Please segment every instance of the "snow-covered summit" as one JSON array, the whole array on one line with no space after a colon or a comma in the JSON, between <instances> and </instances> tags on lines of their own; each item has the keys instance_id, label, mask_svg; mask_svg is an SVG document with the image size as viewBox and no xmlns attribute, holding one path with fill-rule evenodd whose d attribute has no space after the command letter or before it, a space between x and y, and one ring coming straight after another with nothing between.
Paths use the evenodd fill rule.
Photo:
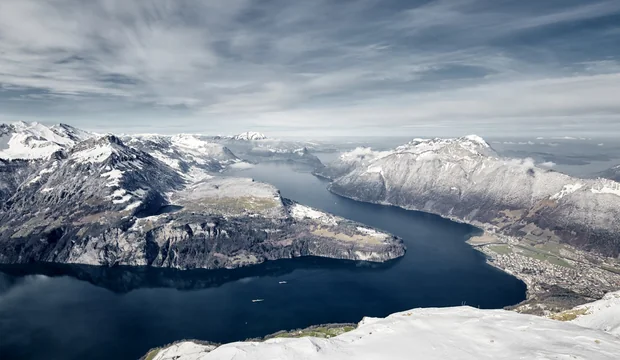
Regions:
<instances>
[{"instance_id":1,"label":"snow-covered summit","mask_svg":"<svg viewBox=\"0 0 620 360\"><path fill-rule=\"evenodd\" d=\"M344 164L353 165L369 164L374 161L393 155L400 154L429 155L442 155L451 157L456 159L460 159L471 156L495 156L496 154L485 140L476 135L469 135L464 137L447 139L437 138L430 139L416 138L406 144L397 147L393 150L383 151L377 151L367 147L358 147L350 151L341 154L338 161Z\"/></svg>"},{"instance_id":2,"label":"snow-covered summit","mask_svg":"<svg viewBox=\"0 0 620 360\"><path fill-rule=\"evenodd\" d=\"M117 156L123 153L128 154L128 148L124 146L124 145L119 138L113 135L103 135L105 136L96 137L80 143L71 149L71 158L78 162L97 163L101 163L105 161L113 155ZM129 155L134 157L137 155L133 154Z\"/></svg>"},{"instance_id":3,"label":"snow-covered summit","mask_svg":"<svg viewBox=\"0 0 620 360\"><path fill-rule=\"evenodd\" d=\"M93 137L97 135L95 133L76 128L72 126L67 124L60 123L53 125L48 128L55 133L65 138L70 139L73 143L77 143Z\"/></svg>"},{"instance_id":4,"label":"snow-covered summit","mask_svg":"<svg viewBox=\"0 0 620 360\"><path fill-rule=\"evenodd\" d=\"M12 160L15 159L45 159L55 152L60 150L67 149L73 146L77 143L93 136L93 134L73 127L65 124L58 124L50 127L36 122L28 123L22 121L10 124L0 124L0 159Z\"/></svg>"},{"instance_id":5,"label":"snow-covered summit","mask_svg":"<svg viewBox=\"0 0 620 360\"><path fill-rule=\"evenodd\" d=\"M233 136L232 139L236 140L247 141L260 140L264 140L268 138L263 134L259 132L256 132L248 131L243 133L239 134Z\"/></svg>"},{"instance_id":6,"label":"snow-covered summit","mask_svg":"<svg viewBox=\"0 0 620 360\"><path fill-rule=\"evenodd\" d=\"M181 134L171 136L159 135L148 135L128 136L124 138L127 144L140 150L144 151L173 168L182 173L190 179L196 180L208 177L208 172L218 172L230 165L242 162L238 157L222 144L211 141L207 138L199 135Z\"/></svg>"},{"instance_id":7,"label":"snow-covered summit","mask_svg":"<svg viewBox=\"0 0 620 360\"><path fill-rule=\"evenodd\" d=\"M394 152L403 152L415 154L421 154L427 152L443 153L447 155L460 156L476 155L477 156L497 156L490 146L482 137L475 135L469 135L457 138L450 138L446 139L440 138L427 139L417 138L406 144L396 148Z\"/></svg>"},{"instance_id":8,"label":"snow-covered summit","mask_svg":"<svg viewBox=\"0 0 620 360\"><path fill-rule=\"evenodd\" d=\"M189 154L196 156L205 156L213 158L230 159L235 158L234 154L224 146L220 144L204 140L202 137L195 135L180 134L171 137L171 145Z\"/></svg>"},{"instance_id":9,"label":"snow-covered summit","mask_svg":"<svg viewBox=\"0 0 620 360\"><path fill-rule=\"evenodd\" d=\"M58 124L49 126L38 123L17 122L10 124L0 124L0 160L37 160L36 162L46 162L55 152L64 151L73 163L88 164L108 163L110 161L125 160L143 156L129 150L130 147L153 157L172 168L187 180L192 181L208 178L211 173L223 171L228 166L243 162L224 145L204 136L187 134L169 135L148 134L142 135L125 135L121 138L111 134L101 135L78 129L66 124ZM263 134L253 133L244 133L247 139L258 139ZM16 188L19 181L10 180L11 188ZM40 166L30 161L32 168Z\"/></svg>"},{"instance_id":10,"label":"snow-covered summit","mask_svg":"<svg viewBox=\"0 0 620 360\"><path fill-rule=\"evenodd\" d=\"M381 173L384 166L388 167L392 164L403 165L398 163L406 161L441 161L457 163L467 166L484 159L498 157L495 152L485 140L475 134L461 137L445 139L439 138L426 139L422 138L416 138L411 141L392 150L378 151L368 147L358 147L350 151L342 153L337 160L320 169L316 170L314 174L331 179L335 179L348 173L355 169L365 169L372 173Z\"/></svg>"},{"instance_id":11,"label":"snow-covered summit","mask_svg":"<svg viewBox=\"0 0 620 360\"><path fill-rule=\"evenodd\" d=\"M134 212L158 203L165 193L184 186L184 181L176 171L148 154L125 145L119 138L113 135L105 135L91 138L77 144L68 150L57 153L47 161L41 163L20 187L18 192L13 196L14 205L27 210L34 203L37 208L54 209L58 213L67 212L68 216L87 211L129 211Z\"/></svg>"}]
</instances>

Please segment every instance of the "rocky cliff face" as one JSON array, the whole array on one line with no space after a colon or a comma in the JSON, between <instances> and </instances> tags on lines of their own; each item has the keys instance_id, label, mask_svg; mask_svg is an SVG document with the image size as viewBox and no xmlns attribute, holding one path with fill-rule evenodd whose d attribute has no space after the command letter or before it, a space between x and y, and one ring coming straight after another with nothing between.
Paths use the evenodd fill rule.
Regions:
<instances>
[{"instance_id":1,"label":"rocky cliff face","mask_svg":"<svg viewBox=\"0 0 620 360\"><path fill-rule=\"evenodd\" d=\"M3 201L0 210L0 263L52 262L103 265L140 265L177 268L230 268L259 263L267 260L312 255L343 259L383 261L402 256L405 248L399 239L342 219L307 208L282 198L274 187L247 179L213 177L208 173L220 171L223 166L240 161L228 150L217 144L209 144L193 137L158 137L154 140L130 139L131 147L113 135L90 137L74 144L68 141L61 146L52 146L55 151L39 159L2 159L0 166L0 195ZM192 169L201 172L200 181L196 181Z\"/></svg>"},{"instance_id":2,"label":"rocky cliff face","mask_svg":"<svg viewBox=\"0 0 620 360\"><path fill-rule=\"evenodd\" d=\"M359 149L343 154L339 160L318 171L318 175L333 179L330 190L338 194L358 200L397 205L405 208L430 212L476 224L481 224L511 235L526 236L544 241L555 240L572 245L580 249L590 250L616 258L620 253L620 193L620 184L606 179L579 179L536 166L528 159L508 159L499 157L485 141L475 135L456 139L417 139L392 151L374 152L368 149Z\"/></svg>"},{"instance_id":3,"label":"rocky cliff face","mask_svg":"<svg viewBox=\"0 0 620 360\"><path fill-rule=\"evenodd\" d=\"M5 202L12 194L16 192L19 186L36 170L36 166L33 166L32 162L27 160L9 160L0 158L0 209L4 206Z\"/></svg>"}]
</instances>

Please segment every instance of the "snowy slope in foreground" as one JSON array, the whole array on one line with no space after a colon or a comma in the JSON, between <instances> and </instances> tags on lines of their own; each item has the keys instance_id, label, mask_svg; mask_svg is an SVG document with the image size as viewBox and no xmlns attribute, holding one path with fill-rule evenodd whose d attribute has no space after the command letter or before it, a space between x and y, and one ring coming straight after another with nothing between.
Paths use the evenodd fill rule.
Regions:
<instances>
[{"instance_id":1,"label":"snowy slope in foreground","mask_svg":"<svg viewBox=\"0 0 620 360\"><path fill-rule=\"evenodd\" d=\"M178 359L183 360L212 360L251 359L256 360L279 359L283 360L304 359L353 359L357 360L398 359L440 360L449 359L586 359L590 360L617 359L620 352L620 339L603 331L585 328L574 324L503 310L481 310L469 307L419 309L393 314L385 318L364 318L357 329L331 339L305 338L271 339L261 343L253 342L240 342L223 345L215 349L209 345L200 345L189 342L180 343L160 351L153 359L160 360Z\"/></svg>"},{"instance_id":2,"label":"snowy slope in foreground","mask_svg":"<svg viewBox=\"0 0 620 360\"><path fill-rule=\"evenodd\" d=\"M616 291L605 295L602 299L591 303L578 306L571 311L575 314L585 313L579 316L578 314L576 319L570 322L589 328L602 330L617 336L620 337L620 291Z\"/></svg>"}]
</instances>

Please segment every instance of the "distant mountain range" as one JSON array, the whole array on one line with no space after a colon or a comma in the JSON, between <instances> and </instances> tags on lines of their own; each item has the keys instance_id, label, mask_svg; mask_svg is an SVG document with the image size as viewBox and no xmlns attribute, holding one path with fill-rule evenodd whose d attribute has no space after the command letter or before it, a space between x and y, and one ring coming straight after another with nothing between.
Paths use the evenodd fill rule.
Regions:
<instances>
[{"instance_id":1,"label":"distant mountain range","mask_svg":"<svg viewBox=\"0 0 620 360\"><path fill-rule=\"evenodd\" d=\"M248 131L250 132L246 132L233 136L232 139L237 140L253 141L254 140L264 140L268 138L263 134L258 132L254 132Z\"/></svg>"},{"instance_id":2,"label":"distant mountain range","mask_svg":"<svg viewBox=\"0 0 620 360\"><path fill-rule=\"evenodd\" d=\"M215 176L227 168L244 162L223 144L200 135L162 136L158 135L122 136L93 134L67 125L45 126L39 123L0 125L0 263L22 263L38 261L98 265L142 265L179 268L230 268L259 263L267 260L308 255L357 260L382 261L402 256L405 250L401 240L387 234L371 231L362 225L308 208L281 197L276 188L247 179ZM255 140L228 138L226 142L251 142ZM283 149L282 154L299 157L296 152Z\"/></svg>"}]
</instances>

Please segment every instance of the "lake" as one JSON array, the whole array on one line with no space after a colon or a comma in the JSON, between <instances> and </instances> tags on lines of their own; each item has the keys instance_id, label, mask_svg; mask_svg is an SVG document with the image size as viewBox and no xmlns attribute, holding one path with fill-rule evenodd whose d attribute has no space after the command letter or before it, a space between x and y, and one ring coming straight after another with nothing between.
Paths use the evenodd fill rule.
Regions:
<instances>
[{"instance_id":1,"label":"lake","mask_svg":"<svg viewBox=\"0 0 620 360\"><path fill-rule=\"evenodd\" d=\"M262 336L279 331L326 323L358 322L364 316L380 316L417 307L439 307L465 304L482 308L499 308L525 300L525 283L486 264L484 256L465 243L466 239L478 230L468 225L456 223L437 216L393 207L362 203L336 196L326 190L326 182L311 175L308 169L294 168L289 164L262 164L233 174L271 183L280 189L283 197L385 230L403 238L408 248L407 254L401 259L382 264L310 258L281 260L236 270L178 270L122 267L111 268L44 264L0 267L0 359L136 359L145 354L148 349L182 339L193 339L227 342ZM264 302L251 302L262 298Z\"/></svg>"}]
</instances>

